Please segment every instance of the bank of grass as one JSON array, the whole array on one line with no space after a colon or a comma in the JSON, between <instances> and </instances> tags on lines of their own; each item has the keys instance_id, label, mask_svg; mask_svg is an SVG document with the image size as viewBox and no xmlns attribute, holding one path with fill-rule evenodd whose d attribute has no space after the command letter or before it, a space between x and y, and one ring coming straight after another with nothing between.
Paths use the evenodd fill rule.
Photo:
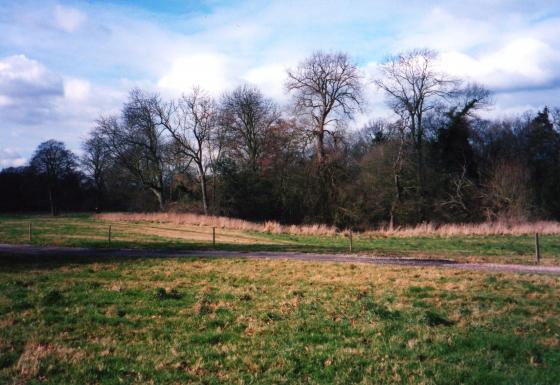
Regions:
<instances>
[{"instance_id":1,"label":"bank of grass","mask_svg":"<svg viewBox=\"0 0 560 385\"><path fill-rule=\"evenodd\" d=\"M334 235L339 231L334 227L322 224L300 225L283 225L275 221L253 222L235 218L188 213L168 212L142 213L128 213L117 212L97 214L93 217L98 219L122 222L144 222L173 224L183 226L188 225L216 227L222 229L237 230L278 234L328 236ZM560 235L560 222L554 221L527 221L521 222L509 221L493 221L495 222L471 223L453 223L447 224L423 223L413 226L399 226L392 228L385 226L375 229L371 229L363 233L372 236L395 237L458 236L531 235L537 232L543 235Z\"/></svg>"},{"instance_id":2,"label":"bank of grass","mask_svg":"<svg viewBox=\"0 0 560 385\"><path fill-rule=\"evenodd\" d=\"M267 221L260 223L234 218L218 216L203 215L191 213L164 212L148 213L117 213L108 213L98 214L94 216L97 219L122 222L140 222L165 223L183 226L187 225L215 227L225 230L240 230L248 232L257 232L293 234L298 235L335 235L338 230L334 227L323 224L299 225L283 225L274 221Z\"/></svg>"},{"instance_id":3,"label":"bank of grass","mask_svg":"<svg viewBox=\"0 0 560 385\"><path fill-rule=\"evenodd\" d=\"M560 384L560 285L557 277L530 275L486 274L476 272L288 261L173 259L151 259L121 260L89 258L63 260L59 258L56 264L47 262L33 265L0 263L0 384L172 384L183 383L206 384L350 384Z\"/></svg>"},{"instance_id":4,"label":"bank of grass","mask_svg":"<svg viewBox=\"0 0 560 385\"><path fill-rule=\"evenodd\" d=\"M0 243L28 243L28 223L33 222L33 244L107 248L108 247L174 249L188 250L212 248L212 227L202 225L161 223L152 221L121 221L101 219L85 214L79 214L56 217L33 215L0 216ZM532 264L534 260L534 235L467 235L445 236L441 235L397 237L371 233L369 234L353 234L353 252L366 254L434 258L446 258L461 261L467 261ZM332 252L343 253L348 251L348 239L344 234L318 235L291 234L259 231L244 231L236 229L217 228L216 248L224 250ZM541 235L542 264L560 264L560 235ZM112 226L112 243L108 244L108 225Z\"/></svg>"}]
</instances>

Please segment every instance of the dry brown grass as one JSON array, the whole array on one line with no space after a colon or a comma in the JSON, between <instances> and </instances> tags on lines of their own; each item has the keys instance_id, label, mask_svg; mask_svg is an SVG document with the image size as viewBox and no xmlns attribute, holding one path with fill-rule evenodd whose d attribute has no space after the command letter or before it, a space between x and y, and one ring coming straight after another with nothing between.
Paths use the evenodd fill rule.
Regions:
<instances>
[{"instance_id":1,"label":"dry brown grass","mask_svg":"<svg viewBox=\"0 0 560 385\"><path fill-rule=\"evenodd\" d=\"M445 224L437 225L433 223L425 223L409 227L398 227L391 230L387 227L372 231L368 231L367 234L386 236L399 236L403 237L426 236L438 235L439 236L460 236L479 235L483 236L496 235L522 235L533 234L537 232L544 235L555 235L560 234L560 222L548 221L537 221L535 222L495 222L473 223L467 223Z\"/></svg>"},{"instance_id":2,"label":"dry brown grass","mask_svg":"<svg viewBox=\"0 0 560 385\"><path fill-rule=\"evenodd\" d=\"M259 223L233 218L185 213L167 212L169 213L115 213L97 214L95 218L114 221L145 221L155 223L168 223L178 225L205 226L233 230L263 232L278 234L311 235L335 235L339 230L335 227L322 224L306 225L283 225L277 222L271 221ZM522 235L538 233L545 235L560 235L560 222L548 221L536 221L534 222L494 222L445 224L425 223L414 226L390 228L384 227L374 230L365 231L365 235L403 237L428 236L460 236L479 235L483 236L490 235Z\"/></svg>"},{"instance_id":3,"label":"dry brown grass","mask_svg":"<svg viewBox=\"0 0 560 385\"><path fill-rule=\"evenodd\" d=\"M58 345L44 345L28 342L16 365L17 376L14 380L13 384L25 384L29 378L35 377L38 374L41 361L50 356L53 356L62 361L69 362L81 361L84 357L84 353L71 348Z\"/></svg>"},{"instance_id":4,"label":"dry brown grass","mask_svg":"<svg viewBox=\"0 0 560 385\"><path fill-rule=\"evenodd\" d=\"M135 224L131 225L127 224L123 228L122 223L116 226L116 230L123 230L119 233L125 233L127 237L136 237L140 239L146 234L154 235L170 239L182 239L192 241L200 241L207 242L212 239L212 230L210 226L188 225L183 224L179 227L172 224L157 223L150 223L146 225L141 225ZM262 236L249 234L240 230L235 230L227 228L216 233L216 242L236 244L281 244L284 242L269 240Z\"/></svg>"},{"instance_id":5,"label":"dry brown grass","mask_svg":"<svg viewBox=\"0 0 560 385\"><path fill-rule=\"evenodd\" d=\"M208 216L189 213L177 213L169 212L167 213L115 213L97 214L96 218L105 220L118 221L145 221L157 223L170 223L178 225L189 225L215 227L223 229L275 233L283 233L301 235L334 235L338 230L334 227L322 224L306 225L283 225L277 222L269 221L262 223L251 222L239 219L217 216Z\"/></svg>"}]
</instances>

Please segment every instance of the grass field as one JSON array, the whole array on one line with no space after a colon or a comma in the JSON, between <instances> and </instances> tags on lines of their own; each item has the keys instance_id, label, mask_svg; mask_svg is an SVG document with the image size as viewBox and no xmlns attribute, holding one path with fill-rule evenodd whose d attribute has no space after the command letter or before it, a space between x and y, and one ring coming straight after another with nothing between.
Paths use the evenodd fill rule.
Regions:
<instances>
[{"instance_id":1,"label":"grass field","mask_svg":"<svg viewBox=\"0 0 560 385\"><path fill-rule=\"evenodd\" d=\"M560 285L557 277L530 275L484 274L475 272L286 261L171 259L112 260L92 258L31 265L0 264L0 383L13 384L289 384L560 384Z\"/></svg>"},{"instance_id":2,"label":"grass field","mask_svg":"<svg viewBox=\"0 0 560 385\"><path fill-rule=\"evenodd\" d=\"M490 274L477 272L328 263L229 259L172 258L168 259L89 257L59 257L35 263L0 256L0 384L349 384L560 384L560 281L558 277L521 274ZM105 221L86 215L58 216L0 216L0 243L28 243L28 222L33 222L33 244L108 247L107 226L112 225L112 247L203 249L211 247L212 227L148 222ZM528 236L381 237L354 235L354 249L358 252L490 261L532 263L532 238ZM343 236L294 235L217 229L217 249L346 252L349 241ZM546 263L560 263L558 237L544 235L542 247Z\"/></svg>"},{"instance_id":3,"label":"grass field","mask_svg":"<svg viewBox=\"0 0 560 385\"><path fill-rule=\"evenodd\" d=\"M180 225L142 221L111 221L96 219L86 214L55 217L45 216L0 216L0 243L28 243L28 223L33 222L33 244L98 247L107 247L108 225L112 226L112 247L191 249L207 249L212 247L212 228L208 226ZM418 236L406 237L392 237L355 234L353 238L353 252L381 255L447 258L462 261L477 261L532 264L534 260L534 238L529 235ZM216 248L226 250L265 250L288 251L342 252L348 251L348 239L343 235L298 235L236 230L217 228ZM541 238L542 264L560 264L560 235L542 235Z\"/></svg>"}]
</instances>

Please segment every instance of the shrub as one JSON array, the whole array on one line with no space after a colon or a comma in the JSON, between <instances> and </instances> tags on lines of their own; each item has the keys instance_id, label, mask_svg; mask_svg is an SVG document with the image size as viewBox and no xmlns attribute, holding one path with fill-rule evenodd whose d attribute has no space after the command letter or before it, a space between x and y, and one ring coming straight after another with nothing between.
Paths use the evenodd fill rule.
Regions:
<instances>
[{"instance_id":1,"label":"shrub","mask_svg":"<svg viewBox=\"0 0 560 385\"><path fill-rule=\"evenodd\" d=\"M156 291L156 298L160 300L171 299L179 299L181 298L181 294L175 289L167 290L164 288L157 288Z\"/></svg>"},{"instance_id":2,"label":"shrub","mask_svg":"<svg viewBox=\"0 0 560 385\"><path fill-rule=\"evenodd\" d=\"M54 305L59 303L62 302L63 298L62 294L57 290L51 290L45 294L42 299L42 304L45 305Z\"/></svg>"},{"instance_id":3,"label":"shrub","mask_svg":"<svg viewBox=\"0 0 560 385\"><path fill-rule=\"evenodd\" d=\"M441 325L446 326L450 326L454 324L454 322L448 319L444 316L432 310L428 310L425 314L423 318L426 323L430 326L437 326Z\"/></svg>"}]
</instances>

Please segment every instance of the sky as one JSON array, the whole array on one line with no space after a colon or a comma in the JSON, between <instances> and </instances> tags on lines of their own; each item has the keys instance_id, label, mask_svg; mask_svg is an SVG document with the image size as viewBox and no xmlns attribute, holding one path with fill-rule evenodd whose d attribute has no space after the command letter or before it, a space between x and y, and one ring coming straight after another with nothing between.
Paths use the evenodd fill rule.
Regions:
<instances>
[{"instance_id":1,"label":"sky","mask_svg":"<svg viewBox=\"0 0 560 385\"><path fill-rule=\"evenodd\" d=\"M344 51L351 56L364 76L367 103L362 114L352 124L357 127L367 119L390 116L382 93L372 84L379 64L390 55L416 48L427 48L439 51L441 68L453 76L482 83L493 92L494 105L485 114L503 118L548 106L560 106L560 4L559 0L527 1L489 0L485 1L369 0L293 0L239 1L211 0L132 1L124 0L101 1L0 0L0 168L25 164L39 143L52 138L65 142L70 149L79 153L81 143L99 116L118 113L131 88L138 87L170 99L199 86L217 97L227 90L244 83L256 85L267 95L284 104L290 101L283 87L287 69L295 66L314 51Z\"/></svg>"}]
</instances>

